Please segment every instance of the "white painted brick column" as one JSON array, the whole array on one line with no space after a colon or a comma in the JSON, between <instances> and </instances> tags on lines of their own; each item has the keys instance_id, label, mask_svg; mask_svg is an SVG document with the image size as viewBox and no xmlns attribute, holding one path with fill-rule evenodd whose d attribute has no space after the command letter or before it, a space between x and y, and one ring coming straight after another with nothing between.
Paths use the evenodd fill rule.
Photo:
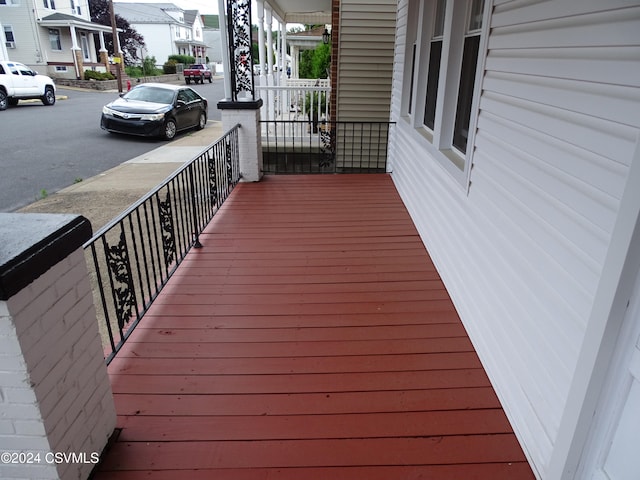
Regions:
<instances>
[{"instance_id":1,"label":"white painted brick column","mask_svg":"<svg viewBox=\"0 0 640 480\"><path fill-rule=\"evenodd\" d=\"M263 162L261 138L260 109L263 103L261 98L255 101L232 101L224 100L218 103L218 108L222 110L222 118L223 128L227 131L239 123L240 126L238 133L241 181L250 182L255 182L260 180L263 175Z\"/></svg>"},{"instance_id":2,"label":"white painted brick column","mask_svg":"<svg viewBox=\"0 0 640 480\"><path fill-rule=\"evenodd\" d=\"M9 246L0 251L0 478L85 479L90 474L116 425L116 415L110 383L107 374L82 244L91 236L91 227L86 219L72 215L0 214L0 244Z\"/></svg>"}]
</instances>

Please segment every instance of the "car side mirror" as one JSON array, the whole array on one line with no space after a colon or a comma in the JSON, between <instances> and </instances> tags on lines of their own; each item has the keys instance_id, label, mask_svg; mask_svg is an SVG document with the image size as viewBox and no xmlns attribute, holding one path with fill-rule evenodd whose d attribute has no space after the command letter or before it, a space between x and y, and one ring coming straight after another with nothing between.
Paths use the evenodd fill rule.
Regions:
<instances>
[{"instance_id":1,"label":"car side mirror","mask_svg":"<svg viewBox=\"0 0 640 480\"><path fill-rule=\"evenodd\" d=\"M183 100L179 100L181 99L177 100L177 105L178 107L186 105L186 102Z\"/></svg>"}]
</instances>

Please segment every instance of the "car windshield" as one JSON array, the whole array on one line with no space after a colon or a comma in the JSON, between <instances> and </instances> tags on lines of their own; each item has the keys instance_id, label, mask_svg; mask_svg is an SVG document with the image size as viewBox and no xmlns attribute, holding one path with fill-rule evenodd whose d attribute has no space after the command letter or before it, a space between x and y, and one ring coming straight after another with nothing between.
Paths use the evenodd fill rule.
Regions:
<instances>
[{"instance_id":1,"label":"car windshield","mask_svg":"<svg viewBox=\"0 0 640 480\"><path fill-rule=\"evenodd\" d=\"M162 88L145 87L143 88L136 88L125 94L123 98L130 100L149 102L154 103L169 104L173 103L174 91Z\"/></svg>"}]
</instances>

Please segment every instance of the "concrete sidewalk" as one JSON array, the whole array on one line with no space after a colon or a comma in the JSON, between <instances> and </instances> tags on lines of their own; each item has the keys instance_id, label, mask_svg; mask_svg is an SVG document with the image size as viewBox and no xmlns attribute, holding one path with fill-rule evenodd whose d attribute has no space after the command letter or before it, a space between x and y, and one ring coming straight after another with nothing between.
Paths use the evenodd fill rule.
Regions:
<instances>
[{"instance_id":1,"label":"concrete sidewalk","mask_svg":"<svg viewBox=\"0 0 640 480\"><path fill-rule=\"evenodd\" d=\"M94 232L103 226L169 176L183 164L197 156L224 133L221 122L209 121L205 129L198 131L189 131L178 135L176 139L162 146L93 177L65 188L19 210L22 213L66 213L82 215L90 221Z\"/></svg>"}]
</instances>

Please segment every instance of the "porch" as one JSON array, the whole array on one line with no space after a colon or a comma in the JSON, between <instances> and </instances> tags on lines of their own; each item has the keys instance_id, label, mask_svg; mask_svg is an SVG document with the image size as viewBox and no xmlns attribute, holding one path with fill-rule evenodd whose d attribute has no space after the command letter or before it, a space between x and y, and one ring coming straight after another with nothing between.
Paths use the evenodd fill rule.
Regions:
<instances>
[{"instance_id":1,"label":"porch","mask_svg":"<svg viewBox=\"0 0 640 480\"><path fill-rule=\"evenodd\" d=\"M94 476L95 480L144 478L289 479L534 479L530 468L450 300L388 174L333 176L268 176L258 183L239 183L199 238L204 248L191 250L109 367L120 431Z\"/></svg>"}]
</instances>

